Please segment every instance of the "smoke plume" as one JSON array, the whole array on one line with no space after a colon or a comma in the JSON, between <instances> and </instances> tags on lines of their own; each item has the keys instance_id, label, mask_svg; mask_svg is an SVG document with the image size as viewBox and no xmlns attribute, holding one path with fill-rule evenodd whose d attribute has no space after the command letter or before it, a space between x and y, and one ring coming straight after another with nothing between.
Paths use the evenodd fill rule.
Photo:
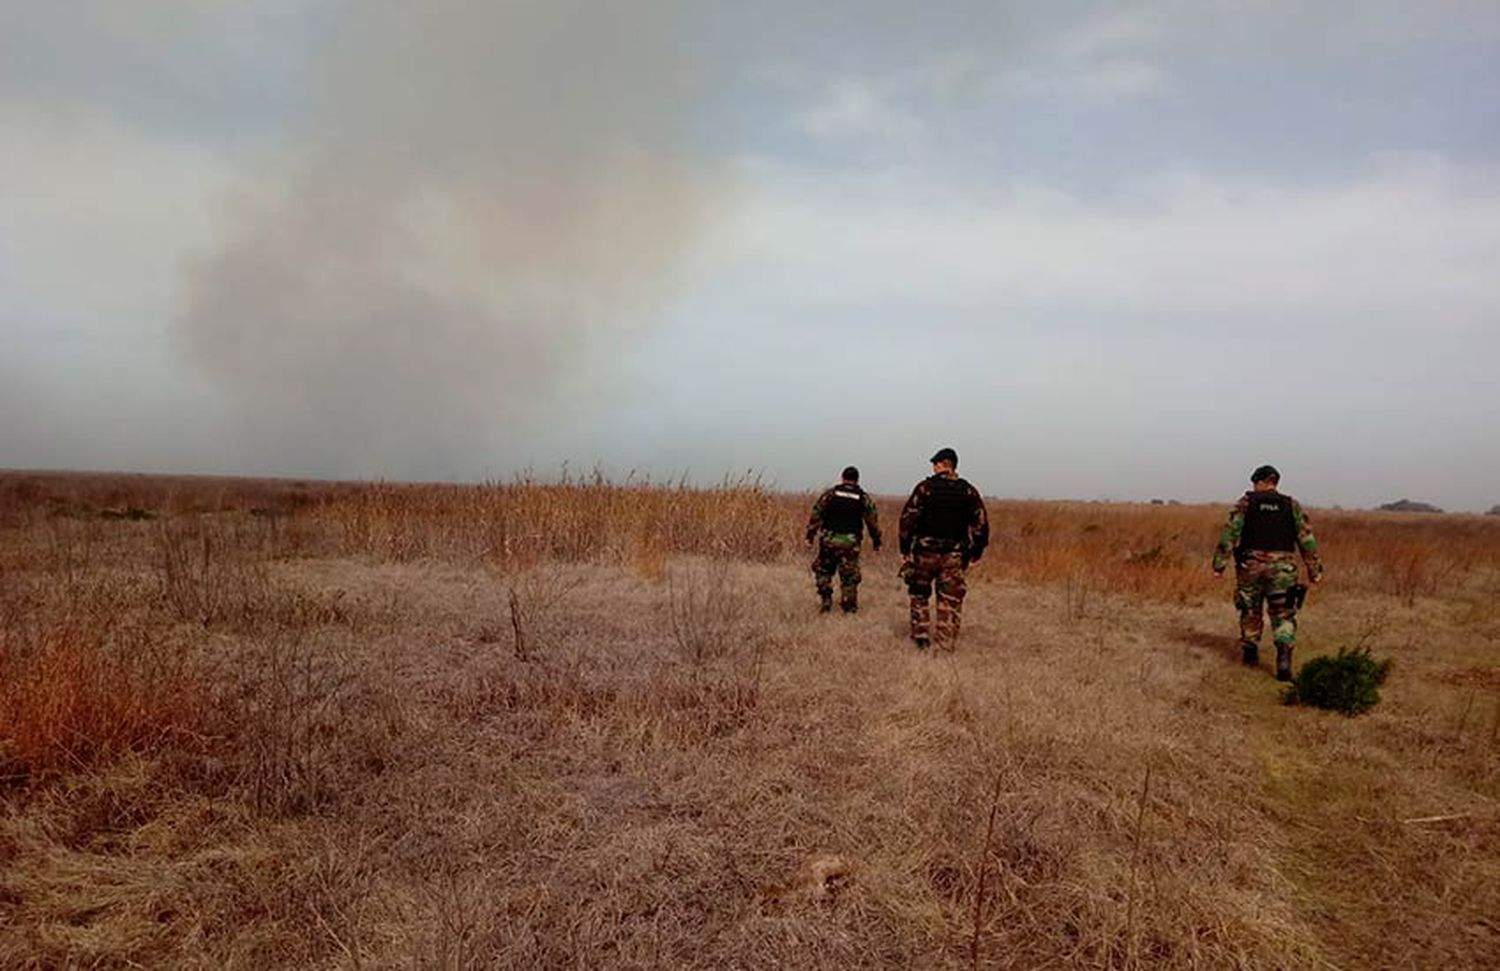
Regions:
<instances>
[{"instance_id":1,"label":"smoke plume","mask_svg":"<svg viewBox=\"0 0 1500 971\"><path fill-rule=\"evenodd\" d=\"M598 4L576 0L405 3L392 1L341 6L310 74L312 107L280 149L247 168L226 207L222 239L188 268L186 299L174 330L183 348L229 395L244 458L317 473L431 475L480 466L472 452L503 443L523 424L535 429L568 395L560 388L627 343L664 305L680 257L701 221L707 177L691 160L702 89L683 54L685 14L677 3Z\"/></svg>"}]
</instances>

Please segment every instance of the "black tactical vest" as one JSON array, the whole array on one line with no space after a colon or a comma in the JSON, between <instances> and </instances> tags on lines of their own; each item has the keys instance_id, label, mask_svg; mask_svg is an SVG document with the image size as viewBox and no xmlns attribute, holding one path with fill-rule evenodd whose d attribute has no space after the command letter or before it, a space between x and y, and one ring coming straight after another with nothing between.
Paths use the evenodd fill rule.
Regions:
<instances>
[{"instance_id":1,"label":"black tactical vest","mask_svg":"<svg viewBox=\"0 0 1500 971\"><path fill-rule=\"evenodd\" d=\"M971 489L966 480L936 475L926 479L927 494L922 504L914 532L916 537L943 540L961 546L969 542L969 527L973 517L974 501Z\"/></svg>"},{"instance_id":2,"label":"black tactical vest","mask_svg":"<svg viewBox=\"0 0 1500 971\"><path fill-rule=\"evenodd\" d=\"M864 491L857 485L843 483L828 492L821 511L822 527L829 532L851 534L862 537L864 520Z\"/></svg>"},{"instance_id":3,"label":"black tactical vest","mask_svg":"<svg viewBox=\"0 0 1500 971\"><path fill-rule=\"evenodd\" d=\"M1290 497L1273 491L1247 493L1248 505L1238 551L1293 552L1297 547L1297 531Z\"/></svg>"}]
</instances>

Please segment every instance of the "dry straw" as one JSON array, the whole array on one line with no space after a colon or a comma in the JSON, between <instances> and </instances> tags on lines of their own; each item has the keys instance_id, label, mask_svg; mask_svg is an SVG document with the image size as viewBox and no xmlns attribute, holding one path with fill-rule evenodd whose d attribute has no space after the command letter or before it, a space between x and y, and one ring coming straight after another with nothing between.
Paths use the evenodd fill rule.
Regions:
<instances>
[{"instance_id":1,"label":"dry straw","mask_svg":"<svg viewBox=\"0 0 1500 971\"><path fill-rule=\"evenodd\" d=\"M994 547L974 572L960 650L938 659L907 651L895 556L867 555L861 614L818 618L800 534L810 497L779 494L750 478L699 490L680 482L528 481L462 486L72 476L0 475L0 965L579 967L1483 967L1500 951L1499 679L1500 523L1480 519L1313 512L1331 572L1304 615L1304 638L1324 650L1361 642L1398 661L1379 707L1356 721L1278 705L1274 681L1238 667L1226 584L1207 571L1223 508L993 501ZM892 531L899 502L883 499L880 512Z\"/></svg>"}]
</instances>

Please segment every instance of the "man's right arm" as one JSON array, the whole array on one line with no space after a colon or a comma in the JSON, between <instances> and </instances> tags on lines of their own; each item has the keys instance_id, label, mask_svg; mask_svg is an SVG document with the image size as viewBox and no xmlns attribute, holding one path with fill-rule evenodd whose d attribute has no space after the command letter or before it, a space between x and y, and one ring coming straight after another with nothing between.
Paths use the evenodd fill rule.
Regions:
<instances>
[{"instance_id":1,"label":"man's right arm","mask_svg":"<svg viewBox=\"0 0 1500 971\"><path fill-rule=\"evenodd\" d=\"M904 556L910 555L916 525L920 516L921 506L925 491L925 483L919 483L914 489L903 508L899 521L898 532L898 540L900 553Z\"/></svg>"},{"instance_id":2,"label":"man's right arm","mask_svg":"<svg viewBox=\"0 0 1500 971\"><path fill-rule=\"evenodd\" d=\"M806 542L812 543L821 529L822 525L822 515L824 503L827 497L826 490L814 502L809 520L806 529Z\"/></svg>"},{"instance_id":3,"label":"man's right arm","mask_svg":"<svg viewBox=\"0 0 1500 971\"><path fill-rule=\"evenodd\" d=\"M1246 513L1248 509L1248 500L1242 497L1230 511L1226 522L1221 531L1219 542L1214 554L1212 564L1214 573L1223 572L1234 549L1238 546L1243 530Z\"/></svg>"},{"instance_id":4,"label":"man's right arm","mask_svg":"<svg viewBox=\"0 0 1500 971\"><path fill-rule=\"evenodd\" d=\"M1312 583L1320 582L1323 572L1323 568L1318 543L1312 531L1310 519L1299 502L1293 500L1292 504L1294 520L1298 535L1298 547Z\"/></svg>"}]
</instances>

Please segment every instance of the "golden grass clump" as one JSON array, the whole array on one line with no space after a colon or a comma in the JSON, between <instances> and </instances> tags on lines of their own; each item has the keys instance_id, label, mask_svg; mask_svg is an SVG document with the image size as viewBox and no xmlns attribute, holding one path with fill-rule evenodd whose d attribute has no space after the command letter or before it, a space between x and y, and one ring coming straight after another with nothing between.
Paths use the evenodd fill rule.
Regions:
<instances>
[{"instance_id":1,"label":"golden grass clump","mask_svg":"<svg viewBox=\"0 0 1500 971\"><path fill-rule=\"evenodd\" d=\"M13 621L0 631L0 775L35 781L109 762L127 752L144 752L184 741L201 725L205 698L202 677L185 655L151 643L148 633L136 627L118 625L109 618L81 611L50 617L29 616L24 624Z\"/></svg>"},{"instance_id":2,"label":"golden grass clump","mask_svg":"<svg viewBox=\"0 0 1500 971\"><path fill-rule=\"evenodd\" d=\"M524 564L547 558L568 561L649 561L650 556L688 554L731 556L754 561L775 560L789 548L785 525L786 500L753 480L728 481L711 489L695 489L682 484L623 486L604 481L546 484L523 480L515 483L471 486L377 484L357 489L339 501L320 506L315 516L328 525L340 552L406 560L434 557L454 557Z\"/></svg>"}]
</instances>

